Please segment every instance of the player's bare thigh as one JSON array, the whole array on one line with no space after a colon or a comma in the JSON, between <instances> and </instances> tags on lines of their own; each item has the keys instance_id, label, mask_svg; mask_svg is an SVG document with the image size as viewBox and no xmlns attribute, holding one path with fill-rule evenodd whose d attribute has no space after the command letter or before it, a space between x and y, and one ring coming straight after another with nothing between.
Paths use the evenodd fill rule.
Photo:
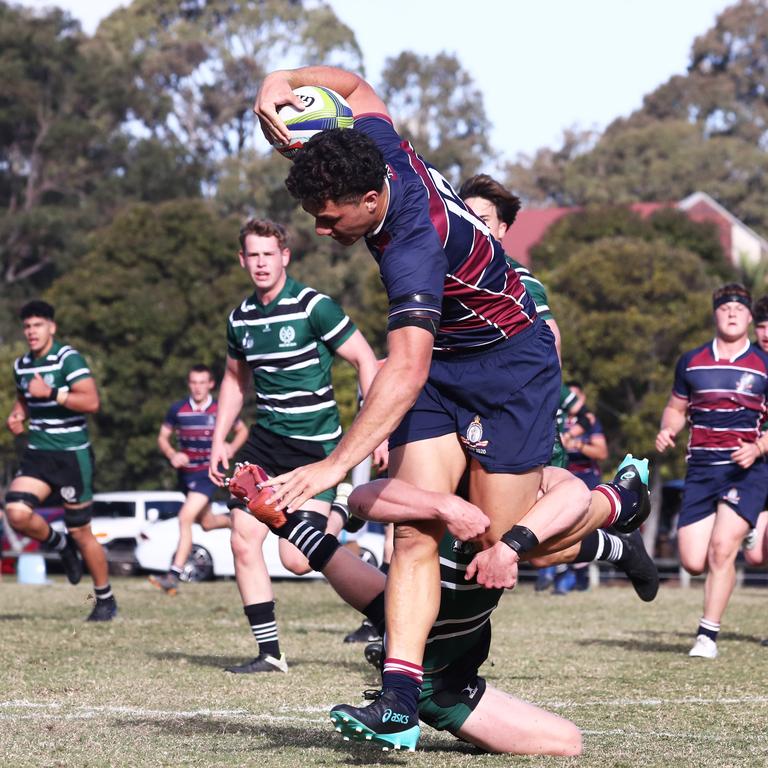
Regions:
<instances>
[{"instance_id":1,"label":"player's bare thigh","mask_svg":"<svg viewBox=\"0 0 768 768\"><path fill-rule=\"evenodd\" d=\"M391 450L389 456L389 476L400 479L425 490L447 493L454 493L467 466L467 458L455 432L437 437L403 444Z\"/></svg>"},{"instance_id":2,"label":"player's bare thigh","mask_svg":"<svg viewBox=\"0 0 768 768\"><path fill-rule=\"evenodd\" d=\"M210 505L210 498L205 494L193 491L187 492L187 495L178 516L180 521L190 525L201 517L206 512Z\"/></svg>"},{"instance_id":3,"label":"player's bare thigh","mask_svg":"<svg viewBox=\"0 0 768 768\"><path fill-rule=\"evenodd\" d=\"M482 699L459 730L457 736L490 752L518 754L542 754L568 756L580 755L582 748L581 732L572 722L527 702L518 699L488 685Z\"/></svg>"},{"instance_id":4,"label":"player's bare thigh","mask_svg":"<svg viewBox=\"0 0 768 768\"><path fill-rule=\"evenodd\" d=\"M677 534L678 547L681 563L686 570L694 575L703 573L706 568L709 546L716 519L716 512L705 518L679 528Z\"/></svg>"}]
</instances>

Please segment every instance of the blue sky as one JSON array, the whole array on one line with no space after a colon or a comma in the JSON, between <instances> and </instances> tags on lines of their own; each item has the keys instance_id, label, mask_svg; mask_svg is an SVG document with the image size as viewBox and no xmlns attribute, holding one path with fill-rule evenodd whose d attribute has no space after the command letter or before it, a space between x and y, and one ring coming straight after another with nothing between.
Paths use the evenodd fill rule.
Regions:
<instances>
[{"instance_id":1,"label":"blue sky","mask_svg":"<svg viewBox=\"0 0 768 768\"><path fill-rule=\"evenodd\" d=\"M364 52L367 78L376 85L386 58L408 49L421 54L434 54L444 50L455 54L483 92L486 112L493 124L492 143L508 160L543 146L557 146L563 130L572 127L604 129L615 117L629 114L641 105L643 96L675 74L684 73L693 39L713 26L717 14L733 3L726 0L497 0L388 0L385 4L362 0L329 0L340 19L353 29ZM61 0L57 3L82 20L86 30L92 33L99 19L121 4L115 0ZM23 5L38 7L51 5L50 0L24 0Z\"/></svg>"}]
</instances>

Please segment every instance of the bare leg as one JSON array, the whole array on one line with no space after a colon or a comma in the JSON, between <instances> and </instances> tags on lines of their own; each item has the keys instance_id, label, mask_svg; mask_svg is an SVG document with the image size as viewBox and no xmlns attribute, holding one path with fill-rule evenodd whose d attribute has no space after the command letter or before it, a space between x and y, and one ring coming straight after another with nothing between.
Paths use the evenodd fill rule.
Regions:
<instances>
[{"instance_id":1,"label":"bare leg","mask_svg":"<svg viewBox=\"0 0 768 768\"><path fill-rule=\"evenodd\" d=\"M187 495L184 503L178 514L179 530L179 541L172 565L180 571L184 568L192 549L192 526L198 517L209 509L210 503L206 495L198 492L190 491Z\"/></svg>"},{"instance_id":2,"label":"bare leg","mask_svg":"<svg viewBox=\"0 0 768 768\"><path fill-rule=\"evenodd\" d=\"M23 502L9 502L6 506L5 512L8 524L16 531L37 541L44 541L48 538L51 529L47 521L30 506ZM34 478L22 476L14 479L9 487L9 491L29 493L34 495L42 501L50 495L51 487L42 481Z\"/></svg>"},{"instance_id":3,"label":"bare leg","mask_svg":"<svg viewBox=\"0 0 768 768\"><path fill-rule=\"evenodd\" d=\"M231 545L234 557L236 582L244 605L273 601L273 592L262 550L262 546L269 528L241 509L235 508L232 513L232 526Z\"/></svg>"},{"instance_id":4,"label":"bare leg","mask_svg":"<svg viewBox=\"0 0 768 768\"><path fill-rule=\"evenodd\" d=\"M758 518L754 533L755 539L755 543L754 548L744 551L745 561L749 564L755 566L765 565L768 561L768 511L763 511Z\"/></svg>"},{"instance_id":5,"label":"bare leg","mask_svg":"<svg viewBox=\"0 0 768 768\"><path fill-rule=\"evenodd\" d=\"M444 532L444 525L435 521L399 523L395 528L394 548L386 589L387 655L421 665L427 636L437 616L440 599L440 578L437 552L438 543ZM465 456L455 435L451 434L437 438L410 443L390 451L390 475L420 488L451 494L457 486L466 465ZM413 610L414 603L420 607L418 611Z\"/></svg>"},{"instance_id":6,"label":"bare leg","mask_svg":"<svg viewBox=\"0 0 768 768\"><path fill-rule=\"evenodd\" d=\"M519 754L539 754L565 756L575 756L581 754L582 748L581 732L572 722L507 694L488 685L481 701L456 734L461 738L489 752Z\"/></svg>"},{"instance_id":7,"label":"bare leg","mask_svg":"<svg viewBox=\"0 0 768 768\"><path fill-rule=\"evenodd\" d=\"M279 541L279 553L281 561L286 568L297 575L302 575L308 573L312 570L306 557L295 547L288 541L281 538ZM303 509L308 511L319 512L326 518L326 526L330 527L328 518L330 513L330 503L328 502L312 499L303 505ZM338 515L333 515L330 520L334 523L340 522ZM326 532L336 535L341 526L333 525L339 529L334 532L328 529Z\"/></svg>"},{"instance_id":8,"label":"bare leg","mask_svg":"<svg viewBox=\"0 0 768 768\"><path fill-rule=\"evenodd\" d=\"M76 543L93 581L95 587L105 587L109 582L109 577L107 560L105 552L102 546L95 537L92 532L90 524L73 528L69 528L69 532Z\"/></svg>"}]
</instances>

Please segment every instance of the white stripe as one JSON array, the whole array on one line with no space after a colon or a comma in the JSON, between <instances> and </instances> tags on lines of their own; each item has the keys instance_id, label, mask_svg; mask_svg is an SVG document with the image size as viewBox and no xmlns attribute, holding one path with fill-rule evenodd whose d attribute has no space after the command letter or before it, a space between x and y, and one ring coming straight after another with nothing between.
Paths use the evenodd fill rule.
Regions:
<instances>
[{"instance_id":1,"label":"white stripe","mask_svg":"<svg viewBox=\"0 0 768 768\"><path fill-rule=\"evenodd\" d=\"M283 322L307 319L308 317L306 311L270 317L253 319L231 320L232 327L246 327L276 325Z\"/></svg>"},{"instance_id":2,"label":"white stripe","mask_svg":"<svg viewBox=\"0 0 768 768\"><path fill-rule=\"evenodd\" d=\"M449 589L455 591L469 591L473 590L484 589L485 588L477 584L458 585L450 582L446 582L441 580L441 587L445 589Z\"/></svg>"},{"instance_id":3,"label":"white stripe","mask_svg":"<svg viewBox=\"0 0 768 768\"><path fill-rule=\"evenodd\" d=\"M304 347L284 352L247 355L246 358L248 361L285 359L303 354L317 348L317 342L311 342L310 344Z\"/></svg>"},{"instance_id":4,"label":"white stripe","mask_svg":"<svg viewBox=\"0 0 768 768\"><path fill-rule=\"evenodd\" d=\"M463 564L443 557L439 557L439 563L448 567L454 568L456 570L461 571L465 571L467 567L467 564Z\"/></svg>"},{"instance_id":5,"label":"white stripe","mask_svg":"<svg viewBox=\"0 0 768 768\"><path fill-rule=\"evenodd\" d=\"M313 358L313 359L287 366L281 367L275 366L259 365L253 366L254 370L258 370L266 372L288 371L299 370L311 366L320 364L319 358Z\"/></svg>"},{"instance_id":6,"label":"white stripe","mask_svg":"<svg viewBox=\"0 0 768 768\"><path fill-rule=\"evenodd\" d=\"M442 633L433 637L428 638L426 641L427 645L435 641L464 636L472 633L486 624L490 620L489 616L487 620L477 625L464 630L450 633Z\"/></svg>"},{"instance_id":7,"label":"white stripe","mask_svg":"<svg viewBox=\"0 0 768 768\"><path fill-rule=\"evenodd\" d=\"M285 407L271 406L263 404L257 405L257 410L262 410L272 412L291 414L292 413L307 413L314 412L328 408L332 408L336 406L336 402L332 399L327 402L308 406Z\"/></svg>"},{"instance_id":8,"label":"white stripe","mask_svg":"<svg viewBox=\"0 0 768 768\"><path fill-rule=\"evenodd\" d=\"M333 329L326 334L320 337L322 341L326 341L334 336L343 326L349 322L349 319L345 316Z\"/></svg>"},{"instance_id":9,"label":"white stripe","mask_svg":"<svg viewBox=\"0 0 768 768\"><path fill-rule=\"evenodd\" d=\"M29 424L29 431L40 431L49 434L65 434L84 431L85 425L82 425L73 427L45 428L37 425Z\"/></svg>"},{"instance_id":10,"label":"white stripe","mask_svg":"<svg viewBox=\"0 0 768 768\"><path fill-rule=\"evenodd\" d=\"M487 618L495 609L494 607L473 616L461 619L452 619L440 621L436 621L433 625L434 627L447 625L450 624L458 624L476 621L483 618Z\"/></svg>"},{"instance_id":11,"label":"white stripe","mask_svg":"<svg viewBox=\"0 0 768 768\"><path fill-rule=\"evenodd\" d=\"M82 368L75 371L71 373L66 376L66 380L69 381L76 377L88 374L90 374L90 370L86 367L87 368Z\"/></svg>"},{"instance_id":12,"label":"white stripe","mask_svg":"<svg viewBox=\"0 0 768 768\"><path fill-rule=\"evenodd\" d=\"M276 394L265 394L259 391L259 397L271 400L284 400L296 397L309 396L321 396L331 391L332 391L332 386L327 386L315 391L309 391L297 390L286 393Z\"/></svg>"}]
</instances>

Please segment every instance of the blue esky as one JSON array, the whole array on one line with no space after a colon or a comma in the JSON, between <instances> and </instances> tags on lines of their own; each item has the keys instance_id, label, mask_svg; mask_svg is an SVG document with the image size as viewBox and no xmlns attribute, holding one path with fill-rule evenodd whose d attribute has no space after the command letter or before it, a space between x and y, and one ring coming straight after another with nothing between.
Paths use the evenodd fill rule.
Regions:
<instances>
[{"instance_id":1,"label":"blue esky","mask_svg":"<svg viewBox=\"0 0 768 768\"><path fill-rule=\"evenodd\" d=\"M483 93L486 112L493 124L492 143L508 160L543 146L558 146L563 130L570 127L603 129L616 117L628 115L641 105L643 96L675 74L684 74L693 40L712 26L717 15L736 0L493 0L387 0L386 4L367 0L329 0L338 17L352 28L364 53L367 78L376 86L386 59L408 49L420 54L455 53ZM101 18L123 3L113 0L23 0L22 4L38 8L55 4L67 9L82 21L85 30L92 33Z\"/></svg>"}]
</instances>

